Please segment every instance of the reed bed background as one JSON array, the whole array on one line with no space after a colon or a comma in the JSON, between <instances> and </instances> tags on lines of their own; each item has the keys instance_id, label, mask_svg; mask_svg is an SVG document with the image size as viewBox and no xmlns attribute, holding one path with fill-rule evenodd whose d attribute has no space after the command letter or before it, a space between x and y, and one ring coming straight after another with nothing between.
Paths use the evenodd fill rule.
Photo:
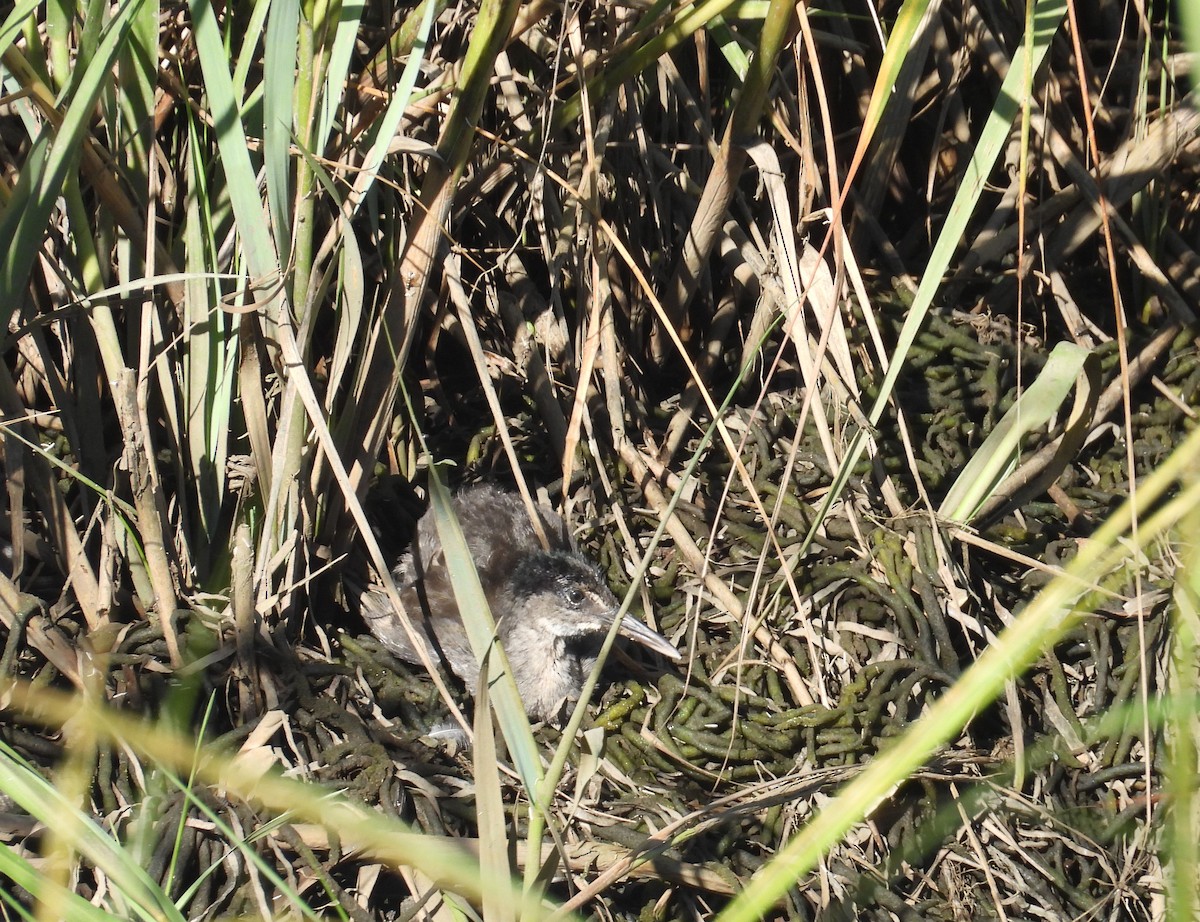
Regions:
<instances>
[{"instance_id":1,"label":"reed bed background","mask_svg":"<svg viewBox=\"0 0 1200 922\"><path fill-rule=\"evenodd\" d=\"M557 918L577 911L605 918L1196 918L1197 902L1198 394L1200 116L1195 87L1200 16L1191 4L739 2L388 4L128 1L13 5L0 23L0 302L7 312L0 367L3 501L0 897L4 918ZM531 728L508 685L479 698L391 659L368 637L346 585L386 571L426 505L444 516L449 486L483 479L511 484L564 508L617 589L688 654L679 670L625 657L563 728ZM426 736L447 712L465 714L474 745L456 753Z\"/></svg>"}]
</instances>

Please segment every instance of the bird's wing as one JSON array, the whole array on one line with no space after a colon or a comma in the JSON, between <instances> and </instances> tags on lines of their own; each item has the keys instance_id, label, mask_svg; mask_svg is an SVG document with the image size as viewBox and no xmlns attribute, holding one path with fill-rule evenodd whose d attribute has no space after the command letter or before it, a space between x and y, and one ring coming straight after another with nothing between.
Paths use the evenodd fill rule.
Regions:
<instances>
[{"instance_id":1,"label":"bird's wing","mask_svg":"<svg viewBox=\"0 0 1200 922\"><path fill-rule=\"evenodd\" d=\"M464 681L475 681L478 667L461 622L449 586L433 587L426 584L430 612L426 612L417 591L411 587L399 587L401 600L411 621L416 635L425 647L425 651L433 663L443 662ZM406 662L420 664L420 657L401 621L400 616L391 605L386 593L380 587L370 587L359 595L360 614L374 636L393 654ZM429 626L435 619L439 625L436 631L436 642L432 640Z\"/></svg>"},{"instance_id":2,"label":"bird's wing","mask_svg":"<svg viewBox=\"0 0 1200 922\"><path fill-rule=\"evenodd\" d=\"M419 663L420 658L387 595L380 587L372 586L362 590L358 597L359 613L369 629L388 650L401 659L413 663ZM418 617L415 612L409 617Z\"/></svg>"},{"instance_id":3,"label":"bird's wing","mask_svg":"<svg viewBox=\"0 0 1200 922\"><path fill-rule=\"evenodd\" d=\"M485 587L494 579L505 579L521 555L543 549L520 496L491 485L479 485L462 490L453 498L453 507ZM442 545L433 516L427 512L420 520L411 553L416 556L416 565L411 558L403 575L411 582L422 568L427 574L442 565ZM563 518L551 509L538 505L537 510L551 550L575 550L575 543Z\"/></svg>"}]
</instances>

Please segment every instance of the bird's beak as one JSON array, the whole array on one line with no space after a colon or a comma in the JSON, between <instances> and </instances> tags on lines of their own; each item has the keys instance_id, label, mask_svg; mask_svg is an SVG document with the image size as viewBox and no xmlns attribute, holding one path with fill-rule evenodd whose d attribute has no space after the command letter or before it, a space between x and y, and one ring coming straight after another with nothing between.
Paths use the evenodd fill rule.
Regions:
<instances>
[{"instance_id":1,"label":"bird's beak","mask_svg":"<svg viewBox=\"0 0 1200 922\"><path fill-rule=\"evenodd\" d=\"M681 660L681 654L666 638L653 630L637 618L627 612L619 629L619 633L643 646L660 654L673 661Z\"/></svg>"}]
</instances>

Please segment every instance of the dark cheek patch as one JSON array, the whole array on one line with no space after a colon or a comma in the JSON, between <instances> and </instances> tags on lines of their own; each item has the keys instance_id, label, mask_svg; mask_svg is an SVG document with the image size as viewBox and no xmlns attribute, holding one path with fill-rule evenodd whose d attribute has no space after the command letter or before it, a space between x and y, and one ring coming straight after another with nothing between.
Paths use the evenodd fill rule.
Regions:
<instances>
[{"instance_id":1,"label":"dark cheek patch","mask_svg":"<svg viewBox=\"0 0 1200 922\"><path fill-rule=\"evenodd\" d=\"M565 643L565 651L571 658L586 659L596 659L603 644L604 634L584 634L566 638Z\"/></svg>"}]
</instances>

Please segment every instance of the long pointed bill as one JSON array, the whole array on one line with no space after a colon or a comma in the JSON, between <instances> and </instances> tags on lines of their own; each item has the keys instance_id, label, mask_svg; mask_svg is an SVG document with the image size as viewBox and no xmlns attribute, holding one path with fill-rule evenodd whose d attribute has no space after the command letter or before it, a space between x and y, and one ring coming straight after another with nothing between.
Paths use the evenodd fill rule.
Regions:
<instances>
[{"instance_id":1,"label":"long pointed bill","mask_svg":"<svg viewBox=\"0 0 1200 922\"><path fill-rule=\"evenodd\" d=\"M673 661L681 660L681 654L666 638L653 630L637 618L627 612L619 629L619 633L647 648L656 652Z\"/></svg>"}]
</instances>

